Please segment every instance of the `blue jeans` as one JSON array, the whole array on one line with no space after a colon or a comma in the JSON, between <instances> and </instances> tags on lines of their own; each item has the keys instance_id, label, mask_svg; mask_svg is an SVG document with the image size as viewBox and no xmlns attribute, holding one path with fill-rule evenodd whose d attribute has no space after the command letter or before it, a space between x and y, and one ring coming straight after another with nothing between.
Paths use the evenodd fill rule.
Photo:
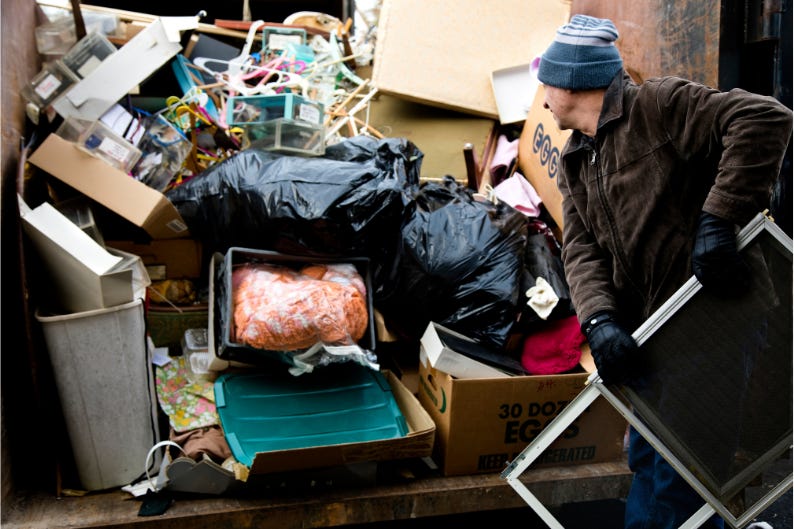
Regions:
<instances>
[{"instance_id":1,"label":"blue jeans","mask_svg":"<svg viewBox=\"0 0 794 529\"><path fill-rule=\"evenodd\" d=\"M653 448L632 426L630 430L628 461L634 475L625 510L624 529L673 529L678 527L706 503L690 486ZM723 529L724 525L723 521L719 516L715 515L700 527L712 529Z\"/></svg>"}]
</instances>

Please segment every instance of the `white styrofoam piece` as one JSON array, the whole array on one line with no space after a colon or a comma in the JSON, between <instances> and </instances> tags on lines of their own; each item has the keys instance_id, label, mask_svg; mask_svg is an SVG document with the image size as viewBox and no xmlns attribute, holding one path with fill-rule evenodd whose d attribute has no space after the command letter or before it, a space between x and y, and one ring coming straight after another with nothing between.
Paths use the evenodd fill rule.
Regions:
<instances>
[{"instance_id":1,"label":"white styrofoam piece","mask_svg":"<svg viewBox=\"0 0 794 529\"><path fill-rule=\"evenodd\" d=\"M115 53L104 60L86 77L76 84L65 94L53 103L53 107L64 119L71 116L92 121L97 120L124 96L149 77L182 49L179 39L179 31L198 28L198 17L161 17L152 22L143 30L132 38Z\"/></svg>"}]
</instances>

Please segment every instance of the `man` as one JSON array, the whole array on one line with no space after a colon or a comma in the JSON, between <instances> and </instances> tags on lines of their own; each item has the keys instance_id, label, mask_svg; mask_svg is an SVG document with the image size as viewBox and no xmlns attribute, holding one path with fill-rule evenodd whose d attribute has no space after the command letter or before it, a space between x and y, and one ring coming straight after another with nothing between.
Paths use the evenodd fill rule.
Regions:
<instances>
[{"instance_id":1,"label":"man","mask_svg":"<svg viewBox=\"0 0 794 529\"><path fill-rule=\"evenodd\" d=\"M573 303L604 384L630 383L642 370L641 352L630 334L694 274L707 290L738 290L745 282L747 267L735 247L735 230L768 207L772 186L779 173L791 133L791 111L772 98L737 90L723 92L675 77L651 79L637 86L626 73L616 46L618 32L612 21L576 14L557 34L541 59L537 78L545 85L544 107L551 111L559 128L573 130L562 154L558 185L563 198L563 261ZM633 429L630 436L629 463L635 474L626 507L625 528L675 528L685 521L705 503L686 483ZM710 527L723 527L723 521L715 516L708 523Z\"/></svg>"}]
</instances>

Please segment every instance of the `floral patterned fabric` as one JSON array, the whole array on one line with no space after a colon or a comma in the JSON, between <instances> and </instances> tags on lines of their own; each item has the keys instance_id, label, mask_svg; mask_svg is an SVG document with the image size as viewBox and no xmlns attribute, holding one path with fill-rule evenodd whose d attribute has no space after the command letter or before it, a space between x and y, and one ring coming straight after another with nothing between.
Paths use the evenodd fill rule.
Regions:
<instances>
[{"instance_id":1,"label":"floral patterned fabric","mask_svg":"<svg viewBox=\"0 0 794 529\"><path fill-rule=\"evenodd\" d=\"M188 370L185 357L174 357L170 362L155 369L157 395L162 411L168 415L171 427L177 432L181 432L213 425L220 424L215 405L214 390L214 385L211 381L201 380L192 381L188 377Z\"/></svg>"}]
</instances>

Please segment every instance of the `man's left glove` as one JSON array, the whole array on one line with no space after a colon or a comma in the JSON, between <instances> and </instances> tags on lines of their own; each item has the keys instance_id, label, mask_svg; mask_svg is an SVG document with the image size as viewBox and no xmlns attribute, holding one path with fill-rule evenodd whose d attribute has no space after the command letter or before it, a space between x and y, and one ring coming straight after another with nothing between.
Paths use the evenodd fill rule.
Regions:
<instances>
[{"instance_id":1,"label":"man's left glove","mask_svg":"<svg viewBox=\"0 0 794 529\"><path fill-rule=\"evenodd\" d=\"M692 269L695 276L702 285L716 293L723 295L739 294L746 291L750 283L750 273L749 268L737 251L736 236L733 223L711 214L705 212L701 212L692 254Z\"/></svg>"}]
</instances>

